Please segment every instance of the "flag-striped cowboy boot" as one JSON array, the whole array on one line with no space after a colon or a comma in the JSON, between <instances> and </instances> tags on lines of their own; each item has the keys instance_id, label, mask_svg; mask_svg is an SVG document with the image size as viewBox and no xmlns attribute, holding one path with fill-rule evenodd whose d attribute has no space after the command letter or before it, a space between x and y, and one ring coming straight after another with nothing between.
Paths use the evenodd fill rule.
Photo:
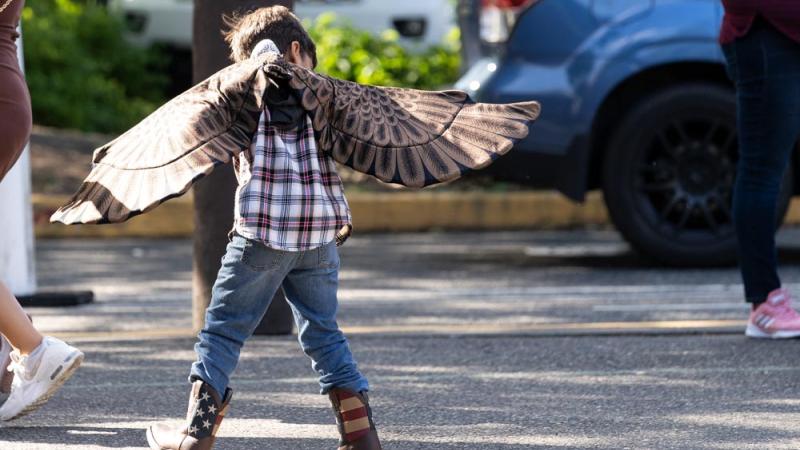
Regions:
<instances>
[{"instance_id":1,"label":"flag-striped cowboy boot","mask_svg":"<svg viewBox=\"0 0 800 450\"><path fill-rule=\"evenodd\" d=\"M226 389L225 397L221 400L219 395L212 387L201 380L193 382L187 416L187 423L177 428L166 424L157 424L148 428L147 437L150 448L156 450L209 450L213 448L217 431L227 411L232 394L231 388Z\"/></svg>"},{"instance_id":2,"label":"flag-striped cowboy boot","mask_svg":"<svg viewBox=\"0 0 800 450\"><path fill-rule=\"evenodd\" d=\"M339 450L378 450L382 449L372 417L371 410L366 392L357 393L344 389L334 388L328 393L334 412L340 436Z\"/></svg>"}]
</instances>

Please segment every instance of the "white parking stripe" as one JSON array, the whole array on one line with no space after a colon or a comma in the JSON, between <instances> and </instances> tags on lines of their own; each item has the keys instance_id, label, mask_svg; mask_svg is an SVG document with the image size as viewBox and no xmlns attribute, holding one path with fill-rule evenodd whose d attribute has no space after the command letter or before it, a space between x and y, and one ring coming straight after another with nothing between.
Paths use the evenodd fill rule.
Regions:
<instances>
[{"instance_id":1,"label":"white parking stripe","mask_svg":"<svg viewBox=\"0 0 800 450\"><path fill-rule=\"evenodd\" d=\"M640 312L645 311L693 311L716 310L725 310L736 311L749 309L749 305L742 302L734 303L678 303L656 304L625 304L617 305L613 304L599 305L592 306L593 311L610 312L630 312L635 311Z\"/></svg>"}]
</instances>

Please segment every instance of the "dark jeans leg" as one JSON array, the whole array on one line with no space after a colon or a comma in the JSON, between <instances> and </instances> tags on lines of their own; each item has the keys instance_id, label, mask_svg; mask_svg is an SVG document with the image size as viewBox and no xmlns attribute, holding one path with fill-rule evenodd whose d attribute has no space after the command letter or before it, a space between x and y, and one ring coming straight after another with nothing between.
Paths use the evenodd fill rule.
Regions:
<instances>
[{"instance_id":1,"label":"dark jeans leg","mask_svg":"<svg viewBox=\"0 0 800 450\"><path fill-rule=\"evenodd\" d=\"M777 204L781 181L800 131L800 45L786 37L764 22L758 22L750 33L723 48L728 64L729 72L736 86L740 158L734 190L733 208L734 222L738 239L740 267L745 287L745 297L748 302L763 302L770 291L782 286L777 271L777 257L775 243Z\"/></svg>"}]
</instances>

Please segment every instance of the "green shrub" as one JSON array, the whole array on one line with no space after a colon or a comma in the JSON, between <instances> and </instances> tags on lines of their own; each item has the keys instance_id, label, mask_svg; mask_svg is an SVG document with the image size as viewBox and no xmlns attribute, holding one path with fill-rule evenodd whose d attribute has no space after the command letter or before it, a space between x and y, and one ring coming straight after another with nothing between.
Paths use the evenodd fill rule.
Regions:
<instances>
[{"instance_id":1,"label":"green shrub","mask_svg":"<svg viewBox=\"0 0 800 450\"><path fill-rule=\"evenodd\" d=\"M454 28L444 43L416 52L410 51L398 43L399 35L395 30L389 30L378 36L354 27L348 22L337 18L332 14L324 14L311 23L306 21L305 25L317 46L318 65L316 69L322 73L339 78L366 84L425 89L439 89L450 85L458 78L460 65L459 38L458 29Z\"/></svg>"},{"instance_id":2,"label":"green shrub","mask_svg":"<svg viewBox=\"0 0 800 450\"><path fill-rule=\"evenodd\" d=\"M165 60L154 51L134 47L124 40L122 20L108 13L107 9L91 1L61 0L38 0L28 3L23 12L23 42L27 80L30 89L35 123L52 126L102 132L120 132L130 127L163 103L167 77L163 70Z\"/></svg>"},{"instance_id":3,"label":"green shrub","mask_svg":"<svg viewBox=\"0 0 800 450\"><path fill-rule=\"evenodd\" d=\"M120 19L92 0L37 0L28 3L23 12L23 26L26 75L31 94L35 124L100 132L122 132L164 103L167 83L166 58L155 49L141 49L126 42L123 35L124 26ZM317 70L335 77L367 84L428 89L443 88L454 82L459 74L460 59L458 30L454 29L444 43L416 52L410 51L398 43L399 35L394 31L386 31L378 37L327 14L306 26L317 44L319 61Z\"/></svg>"}]
</instances>

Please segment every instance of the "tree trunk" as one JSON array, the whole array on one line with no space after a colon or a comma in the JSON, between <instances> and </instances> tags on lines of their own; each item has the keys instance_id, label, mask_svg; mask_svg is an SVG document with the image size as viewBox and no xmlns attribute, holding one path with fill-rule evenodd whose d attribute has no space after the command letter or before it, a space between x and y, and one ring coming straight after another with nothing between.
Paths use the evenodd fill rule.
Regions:
<instances>
[{"instance_id":1,"label":"tree trunk","mask_svg":"<svg viewBox=\"0 0 800 450\"><path fill-rule=\"evenodd\" d=\"M194 223L193 324L196 331L200 330L204 323L204 312L211 298L211 289L216 278L227 242L227 234L232 229L236 181L232 167L223 167L217 169L210 175L196 184L194 188ZM194 0L193 39L193 79L196 84L231 63L229 57L230 51L221 34L224 24L222 18L225 14L278 4L293 8L293 0ZM256 332L262 334L289 334L292 330L292 314L282 292L278 291L264 319Z\"/></svg>"}]
</instances>

